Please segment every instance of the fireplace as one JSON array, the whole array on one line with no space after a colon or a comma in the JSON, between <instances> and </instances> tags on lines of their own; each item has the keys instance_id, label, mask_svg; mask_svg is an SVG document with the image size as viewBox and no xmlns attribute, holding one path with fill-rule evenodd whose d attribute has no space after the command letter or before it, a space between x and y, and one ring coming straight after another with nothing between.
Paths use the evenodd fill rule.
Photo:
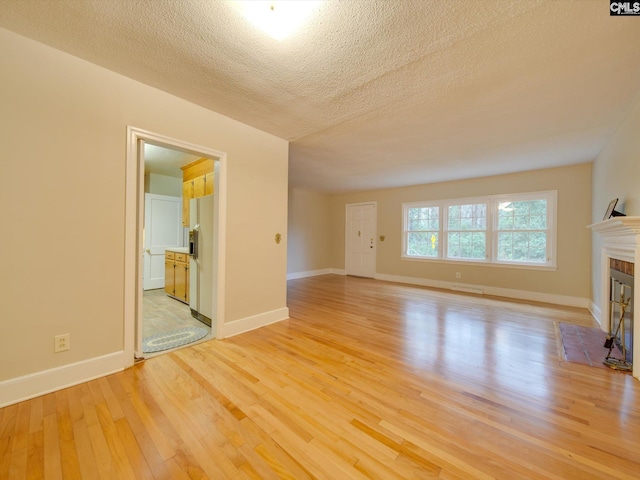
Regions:
<instances>
[{"instance_id":1,"label":"fireplace","mask_svg":"<svg viewBox=\"0 0 640 480\"><path fill-rule=\"evenodd\" d=\"M640 300L640 293L633 285L635 265L640 262L640 216L617 216L588 226L599 235L594 238L594 244L600 244L600 268L594 271L595 287L594 297L596 301L591 308L593 314L605 332L614 334L620 322L620 329L614 341L616 346L611 355L632 362L635 357L637 362L632 371L633 376L640 380L640 328L633 328L633 311ZM625 303L623 321L619 322L623 307ZM623 345L627 351L624 354L624 359L620 350Z\"/></svg>"},{"instance_id":2,"label":"fireplace","mask_svg":"<svg viewBox=\"0 0 640 480\"><path fill-rule=\"evenodd\" d=\"M634 341L633 337L634 321L633 313L634 291L634 263L612 258L610 260L610 294L609 298L610 306L610 311L608 329L609 336L613 339L613 343L618 351L614 355L631 366L633 365L633 345Z\"/></svg>"}]
</instances>

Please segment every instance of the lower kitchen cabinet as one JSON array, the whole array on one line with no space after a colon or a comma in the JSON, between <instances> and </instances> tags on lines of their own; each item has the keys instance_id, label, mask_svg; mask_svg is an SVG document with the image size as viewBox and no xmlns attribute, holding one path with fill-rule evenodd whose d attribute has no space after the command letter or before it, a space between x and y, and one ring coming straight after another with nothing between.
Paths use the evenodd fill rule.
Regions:
<instances>
[{"instance_id":1,"label":"lower kitchen cabinet","mask_svg":"<svg viewBox=\"0 0 640 480\"><path fill-rule=\"evenodd\" d=\"M187 254L166 250L165 253L165 292L170 296L184 303L189 304L189 258Z\"/></svg>"}]
</instances>

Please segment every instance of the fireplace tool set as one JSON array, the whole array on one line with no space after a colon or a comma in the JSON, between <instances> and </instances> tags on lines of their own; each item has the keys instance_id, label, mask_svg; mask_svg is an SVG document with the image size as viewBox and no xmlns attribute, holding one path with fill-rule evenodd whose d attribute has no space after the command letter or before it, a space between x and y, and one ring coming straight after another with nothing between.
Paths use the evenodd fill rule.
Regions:
<instances>
[{"instance_id":1,"label":"fireplace tool set","mask_svg":"<svg viewBox=\"0 0 640 480\"><path fill-rule=\"evenodd\" d=\"M613 316L614 304L620 305L620 314L617 326L615 332L608 337L605 342L604 347L609 349L606 357L603 361L603 364L613 369L623 371L632 371L632 365L626 361L626 351L624 329L624 319L627 307L630 305L630 297L625 300L624 297L624 290L620 294L620 298L619 303L613 300L610 302L611 306L611 313ZM614 347L619 334L620 334L620 347L622 355L620 359L610 356Z\"/></svg>"}]
</instances>

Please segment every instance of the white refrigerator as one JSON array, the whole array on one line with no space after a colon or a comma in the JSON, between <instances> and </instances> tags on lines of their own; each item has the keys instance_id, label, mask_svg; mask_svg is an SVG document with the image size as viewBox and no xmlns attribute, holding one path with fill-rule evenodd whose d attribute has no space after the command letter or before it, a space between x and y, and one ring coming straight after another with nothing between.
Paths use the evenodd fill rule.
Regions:
<instances>
[{"instance_id":1,"label":"white refrigerator","mask_svg":"<svg viewBox=\"0 0 640 480\"><path fill-rule=\"evenodd\" d=\"M209 195L190 200L190 215L189 248L190 257L189 284L190 308L193 317L211 327L213 316L214 262L214 235L213 222L214 208L213 195Z\"/></svg>"}]
</instances>

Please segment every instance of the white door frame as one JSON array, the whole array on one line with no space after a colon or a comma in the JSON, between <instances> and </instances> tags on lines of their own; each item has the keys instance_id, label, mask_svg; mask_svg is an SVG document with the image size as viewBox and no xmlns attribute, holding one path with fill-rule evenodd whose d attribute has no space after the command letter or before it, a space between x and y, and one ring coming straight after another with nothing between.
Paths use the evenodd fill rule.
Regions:
<instances>
[{"instance_id":1,"label":"white door frame","mask_svg":"<svg viewBox=\"0 0 640 480\"><path fill-rule=\"evenodd\" d=\"M373 234L374 244L374 253L372 259L373 274L371 278L375 278L377 270L377 201L371 201L369 202L365 202L346 204L345 207L345 240L344 244L345 246L344 250L345 258L345 272L348 276L348 257L349 253L348 248L349 238L348 225L349 219L348 215L349 207L358 206L364 206L368 205L373 206L376 213L374 217L374 230Z\"/></svg>"},{"instance_id":2,"label":"white door frame","mask_svg":"<svg viewBox=\"0 0 640 480\"><path fill-rule=\"evenodd\" d=\"M142 150L144 142L213 159L215 167L214 185L214 227L218 232L217 255L218 260L217 279L217 291L212 293L216 303L215 319L212 325L212 334L217 338L221 338L224 320L226 237L227 187L227 157L225 153L133 127L128 125L127 131L126 183L125 198L125 252L124 275L124 350L126 366L132 365L137 357L142 357L142 300L143 246L142 231L144 219L144 163Z\"/></svg>"}]
</instances>

